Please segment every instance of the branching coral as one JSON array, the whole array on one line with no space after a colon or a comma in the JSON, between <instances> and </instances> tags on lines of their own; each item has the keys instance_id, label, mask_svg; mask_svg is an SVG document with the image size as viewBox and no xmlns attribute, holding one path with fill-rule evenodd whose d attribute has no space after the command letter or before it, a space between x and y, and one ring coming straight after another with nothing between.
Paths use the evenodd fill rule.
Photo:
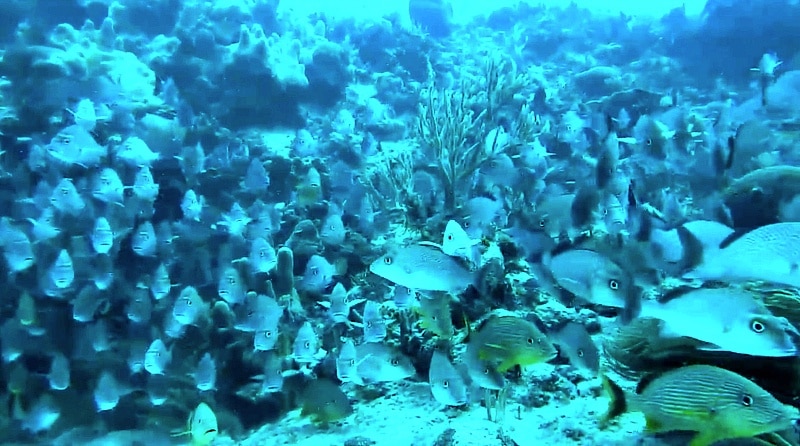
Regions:
<instances>
[{"instance_id":1,"label":"branching coral","mask_svg":"<svg viewBox=\"0 0 800 446\"><path fill-rule=\"evenodd\" d=\"M430 87L422 92L422 102L419 108L417 131L423 148L429 150L443 178L445 187L445 209L452 211L455 207L460 188L468 184L468 180L483 162L496 156L508 148L508 144L498 144L497 137L500 132L489 133L487 127L497 121L501 111L513 105L515 98L524 87L526 75L518 73L514 64L491 56L487 61L482 75L463 81L460 91L440 90ZM527 123L529 113L523 109Z\"/></svg>"},{"instance_id":2,"label":"branching coral","mask_svg":"<svg viewBox=\"0 0 800 446\"><path fill-rule=\"evenodd\" d=\"M367 179L373 191L380 195L381 201L389 202L393 208L405 208L415 195L413 182L414 164L411 150L386 150L381 155L370 167Z\"/></svg>"},{"instance_id":3,"label":"branching coral","mask_svg":"<svg viewBox=\"0 0 800 446\"><path fill-rule=\"evenodd\" d=\"M474 173L483 160L492 155L486 153L480 145L480 135L484 133L485 120L484 119L485 111L475 114L468 105L475 101L475 95L470 95L463 90L459 92L449 91L438 91L431 87L422 94L428 101L419 106L418 131L424 145L430 149L443 176L445 185L445 209L454 210L458 184Z\"/></svg>"}]
</instances>

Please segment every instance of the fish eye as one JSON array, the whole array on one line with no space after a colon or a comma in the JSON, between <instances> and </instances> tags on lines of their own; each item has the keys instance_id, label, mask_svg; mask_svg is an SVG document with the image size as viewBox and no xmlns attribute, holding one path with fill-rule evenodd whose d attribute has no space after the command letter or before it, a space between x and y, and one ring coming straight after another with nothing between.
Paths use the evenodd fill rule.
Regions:
<instances>
[{"instance_id":1,"label":"fish eye","mask_svg":"<svg viewBox=\"0 0 800 446\"><path fill-rule=\"evenodd\" d=\"M646 141L646 145L649 146L651 146L653 143L652 139L650 138L649 137Z\"/></svg>"},{"instance_id":2,"label":"fish eye","mask_svg":"<svg viewBox=\"0 0 800 446\"><path fill-rule=\"evenodd\" d=\"M745 394L744 396L743 394L741 401L742 405L746 407L750 407L753 403L753 397L747 394Z\"/></svg>"},{"instance_id":3,"label":"fish eye","mask_svg":"<svg viewBox=\"0 0 800 446\"><path fill-rule=\"evenodd\" d=\"M753 319L755 320L752 320L750 326L751 330L755 332L756 333L762 333L765 329L766 328L764 324L764 323L757 319Z\"/></svg>"},{"instance_id":4,"label":"fish eye","mask_svg":"<svg viewBox=\"0 0 800 446\"><path fill-rule=\"evenodd\" d=\"M577 352L578 356L582 358L584 357L584 353L583 349L578 349Z\"/></svg>"},{"instance_id":5,"label":"fish eye","mask_svg":"<svg viewBox=\"0 0 800 446\"><path fill-rule=\"evenodd\" d=\"M542 218L544 219L540 219L538 223L540 227L545 227L546 223L546 219Z\"/></svg>"},{"instance_id":6,"label":"fish eye","mask_svg":"<svg viewBox=\"0 0 800 446\"><path fill-rule=\"evenodd\" d=\"M448 234L446 238L448 241L452 241L453 240L453 236L452 234Z\"/></svg>"},{"instance_id":7,"label":"fish eye","mask_svg":"<svg viewBox=\"0 0 800 446\"><path fill-rule=\"evenodd\" d=\"M235 278L231 277L229 279L229 284L235 284L236 282Z\"/></svg>"},{"instance_id":8,"label":"fish eye","mask_svg":"<svg viewBox=\"0 0 800 446\"><path fill-rule=\"evenodd\" d=\"M529 345L533 345L534 343L534 339L532 338L527 338L527 340L526 340L528 344Z\"/></svg>"},{"instance_id":9,"label":"fish eye","mask_svg":"<svg viewBox=\"0 0 800 446\"><path fill-rule=\"evenodd\" d=\"M489 375L490 374L490 370L487 366L486 368L484 368L483 372L485 375Z\"/></svg>"},{"instance_id":10,"label":"fish eye","mask_svg":"<svg viewBox=\"0 0 800 446\"><path fill-rule=\"evenodd\" d=\"M386 265L391 265L393 261L392 257L388 256L385 256L383 260Z\"/></svg>"},{"instance_id":11,"label":"fish eye","mask_svg":"<svg viewBox=\"0 0 800 446\"><path fill-rule=\"evenodd\" d=\"M305 341L304 344L304 348L309 349L310 349L311 346L310 341Z\"/></svg>"},{"instance_id":12,"label":"fish eye","mask_svg":"<svg viewBox=\"0 0 800 446\"><path fill-rule=\"evenodd\" d=\"M617 280L613 279L611 279L608 284L609 288L613 290L618 290L619 288L619 283Z\"/></svg>"},{"instance_id":13,"label":"fish eye","mask_svg":"<svg viewBox=\"0 0 800 446\"><path fill-rule=\"evenodd\" d=\"M265 337L270 338L272 337L272 331L270 330L265 330L264 333Z\"/></svg>"},{"instance_id":14,"label":"fish eye","mask_svg":"<svg viewBox=\"0 0 800 446\"><path fill-rule=\"evenodd\" d=\"M449 386L449 380L445 380L442 382L442 386L445 388L448 388Z\"/></svg>"},{"instance_id":15,"label":"fish eye","mask_svg":"<svg viewBox=\"0 0 800 446\"><path fill-rule=\"evenodd\" d=\"M61 190L63 196L64 194L65 196L69 194L69 190L65 188Z\"/></svg>"}]
</instances>

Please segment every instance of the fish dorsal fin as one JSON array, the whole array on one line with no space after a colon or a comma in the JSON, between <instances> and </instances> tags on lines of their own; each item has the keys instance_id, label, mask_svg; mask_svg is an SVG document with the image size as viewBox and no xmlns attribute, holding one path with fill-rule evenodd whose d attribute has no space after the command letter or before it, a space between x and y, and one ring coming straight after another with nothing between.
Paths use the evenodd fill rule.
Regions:
<instances>
[{"instance_id":1,"label":"fish dorsal fin","mask_svg":"<svg viewBox=\"0 0 800 446\"><path fill-rule=\"evenodd\" d=\"M562 253L575 249L587 249L592 250L589 246L593 240L591 236L587 234L580 234L573 240L566 240L559 243L549 252L549 257L554 257Z\"/></svg>"},{"instance_id":2,"label":"fish dorsal fin","mask_svg":"<svg viewBox=\"0 0 800 446\"><path fill-rule=\"evenodd\" d=\"M690 292L700 289L700 288L688 285L683 285L669 290L661 295L657 300L660 303L665 303L680 297Z\"/></svg>"},{"instance_id":3,"label":"fish dorsal fin","mask_svg":"<svg viewBox=\"0 0 800 446\"><path fill-rule=\"evenodd\" d=\"M641 395L653 382L664 374L664 372L655 372L644 375L638 383L636 387L635 392L637 395Z\"/></svg>"},{"instance_id":4,"label":"fish dorsal fin","mask_svg":"<svg viewBox=\"0 0 800 446\"><path fill-rule=\"evenodd\" d=\"M481 321L480 321L473 331L473 332L478 333L479 333L483 330L487 323L497 317L496 315L491 315Z\"/></svg>"},{"instance_id":5,"label":"fish dorsal fin","mask_svg":"<svg viewBox=\"0 0 800 446\"><path fill-rule=\"evenodd\" d=\"M681 225L676 228L676 231L683 249L683 256L680 260L680 268L685 271L695 268L703 262L704 250L702 243L692 232L688 230L685 226Z\"/></svg>"},{"instance_id":6,"label":"fish dorsal fin","mask_svg":"<svg viewBox=\"0 0 800 446\"><path fill-rule=\"evenodd\" d=\"M720 243L719 248L723 249L727 247L747 233L751 232L751 229L736 229L727 237Z\"/></svg>"}]
</instances>

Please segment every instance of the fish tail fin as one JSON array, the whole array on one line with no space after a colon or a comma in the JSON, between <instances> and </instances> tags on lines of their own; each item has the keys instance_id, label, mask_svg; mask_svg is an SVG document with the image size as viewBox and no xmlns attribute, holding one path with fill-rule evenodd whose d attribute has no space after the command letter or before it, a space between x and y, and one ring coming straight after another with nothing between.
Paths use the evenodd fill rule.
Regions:
<instances>
[{"instance_id":1,"label":"fish tail fin","mask_svg":"<svg viewBox=\"0 0 800 446\"><path fill-rule=\"evenodd\" d=\"M626 294L624 302L624 306L620 314L620 321L624 324L628 324L640 315L642 307L642 296L643 290L637 286L631 286Z\"/></svg>"},{"instance_id":2,"label":"fish tail fin","mask_svg":"<svg viewBox=\"0 0 800 446\"><path fill-rule=\"evenodd\" d=\"M703 262L704 258L704 249L702 244L698 238L682 225L677 228L677 232L682 248L683 246L683 256L680 261L680 265L681 272L689 271L695 268Z\"/></svg>"},{"instance_id":3,"label":"fish tail fin","mask_svg":"<svg viewBox=\"0 0 800 446\"><path fill-rule=\"evenodd\" d=\"M603 428L614 419L628 411L628 405L626 395L624 390L606 376L604 373L601 377L602 381L602 385L608 396L610 398L608 410L601 420L600 423Z\"/></svg>"}]
</instances>

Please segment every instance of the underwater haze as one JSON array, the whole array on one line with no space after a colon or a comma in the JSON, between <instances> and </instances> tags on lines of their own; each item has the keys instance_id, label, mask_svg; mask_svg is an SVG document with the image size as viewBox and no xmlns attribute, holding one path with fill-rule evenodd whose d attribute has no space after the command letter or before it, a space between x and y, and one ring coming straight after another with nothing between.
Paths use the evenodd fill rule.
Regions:
<instances>
[{"instance_id":1,"label":"underwater haze","mask_svg":"<svg viewBox=\"0 0 800 446\"><path fill-rule=\"evenodd\" d=\"M11 445L475 446L800 445L800 99L800 6L796 0L663 2L409 0L392 2L253 0L3 0L0 8L0 443Z\"/></svg>"}]
</instances>

